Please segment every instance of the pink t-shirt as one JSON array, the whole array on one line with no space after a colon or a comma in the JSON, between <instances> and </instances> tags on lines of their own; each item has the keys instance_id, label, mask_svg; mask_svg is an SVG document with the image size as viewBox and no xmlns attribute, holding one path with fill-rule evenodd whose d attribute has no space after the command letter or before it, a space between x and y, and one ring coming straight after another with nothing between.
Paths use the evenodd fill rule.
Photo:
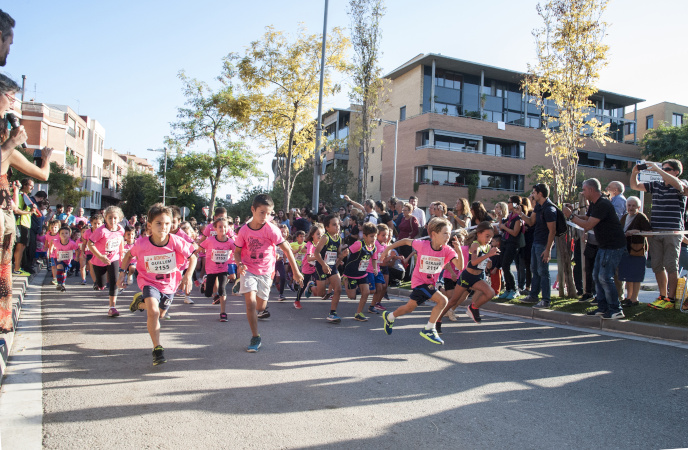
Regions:
<instances>
[{"instance_id":1,"label":"pink t-shirt","mask_svg":"<svg viewBox=\"0 0 688 450\"><path fill-rule=\"evenodd\" d=\"M36 250L38 252L42 252L46 251L45 244L46 239L45 235L38 235L36 239L37 243Z\"/></svg>"},{"instance_id":2,"label":"pink t-shirt","mask_svg":"<svg viewBox=\"0 0 688 450\"><path fill-rule=\"evenodd\" d=\"M70 239L67 244L62 244L60 239L54 240L54 244L56 255L56 260L59 262L66 262L68 265L74 257L74 252L79 248L78 244L74 241Z\"/></svg>"},{"instance_id":3,"label":"pink t-shirt","mask_svg":"<svg viewBox=\"0 0 688 450\"><path fill-rule=\"evenodd\" d=\"M413 288L423 285L434 285L437 281L442 270L447 263L457 257L455 250L448 245L443 245L441 249L437 251L433 250L430 240L414 240L412 246L417 253L417 262L414 269L411 280Z\"/></svg>"},{"instance_id":4,"label":"pink t-shirt","mask_svg":"<svg viewBox=\"0 0 688 450\"><path fill-rule=\"evenodd\" d=\"M218 234L217 233L214 228L213 224L208 224L203 230L203 235L207 237L206 238L211 236L215 236ZM235 241L236 235L232 225L228 226L227 235Z\"/></svg>"},{"instance_id":5,"label":"pink t-shirt","mask_svg":"<svg viewBox=\"0 0 688 450\"><path fill-rule=\"evenodd\" d=\"M373 252L373 256L370 261L367 270L368 273L374 273L373 263L373 259L378 261L378 271L379 269L380 257L386 246L380 244L377 240L374 242L375 248Z\"/></svg>"},{"instance_id":6,"label":"pink t-shirt","mask_svg":"<svg viewBox=\"0 0 688 450\"><path fill-rule=\"evenodd\" d=\"M56 240L59 241L59 233L55 235L51 235L48 231L45 236L45 244L46 252L50 244ZM56 252L55 248L53 248L49 256L51 258L56 258Z\"/></svg>"},{"instance_id":7,"label":"pink t-shirt","mask_svg":"<svg viewBox=\"0 0 688 450\"><path fill-rule=\"evenodd\" d=\"M233 257L233 252L235 248L234 241L226 235L226 241L224 242L219 241L216 236L211 236L199 245L206 250L206 258L205 269L208 274L227 273L229 263L234 264Z\"/></svg>"},{"instance_id":8,"label":"pink t-shirt","mask_svg":"<svg viewBox=\"0 0 688 450\"><path fill-rule=\"evenodd\" d=\"M150 238L145 236L138 239L130 251L131 255L142 261L137 266L138 275L137 282L140 289L149 286L155 287L160 292L166 294L173 294L177 289L181 280L181 272L180 267L185 263L195 250L194 246L175 235L170 234L168 241L164 246L158 246L150 242Z\"/></svg>"},{"instance_id":9,"label":"pink t-shirt","mask_svg":"<svg viewBox=\"0 0 688 450\"><path fill-rule=\"evenodd\" d=\"M82 232L81 242L82 244L86 244L87 242L90 238L93 232L92 229L88 228ZM87 245L84 246L84 254L87 255L92 255L92 252L89 250Z\"/></svg>"},{"instance_id":10,"label":"pink t-shirt","mask_svg":"<svg viewBox=\"0 0 688 450\"><path fill-rule=\"evenodd\" d=\"M254 230L248 225L241 228L235 240L235 246L242 249L241 255L242 261L245 264L248 271L255 275L264 275L274 273L276 258L275 247L285 241L279 228L271 222L266 222L259 230Z\"/></svg>"},{"instance_id":11,"label":"pink t-shirt","mask_svg":"<svg viewBox=\"0 0 688 450\"><path fill-rule=\"evenodd\" d=\"M120 260L122 256L120 253L121 246L123 242L124 230L122 226L118 224L115 231L109 230L105 225L103 225L94 231L89 240L94 243L95 247L100 253L108 258L111 262ZM95 256L91 261L93 265L102 266L107 266Z\"/></svg>"},{"instance_id":12,"label":"pink t-shirt","mask_svg":"<svg viewBox=\"0 0 688 450\"><path fill-rule=\"evenodd\" d=\"M306 255L303 260L301 268L304 275L309 274L315 273L316 269L315 270L315 266L316 260L308 261L306 257L314 255L315 247L311 241L306 244Z\"/></svg>"},{"instance_id":13,"label":"pink t-shirt","mask_svg":"<svg viewBox=\"0 0 688 450\"><path fill-rule=\"evenodd\" d=\"M186 234L186 232L180 228L179 228L176 233L173 233L177 236L183 239L188 242L193 244L194 242L194 240Z\"/></svg>"}]
</instances>

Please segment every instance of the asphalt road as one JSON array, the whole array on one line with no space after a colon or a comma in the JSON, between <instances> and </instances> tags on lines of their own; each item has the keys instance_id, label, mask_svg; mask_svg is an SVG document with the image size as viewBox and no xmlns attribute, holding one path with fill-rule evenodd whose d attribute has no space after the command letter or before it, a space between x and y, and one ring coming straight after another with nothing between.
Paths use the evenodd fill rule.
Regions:
<instances>
[{"instance_id":1,"label":"asphalt road","mask_svg":"<svg viewBox=\"0 0 688 450\"><path fill-rule=\"evenodd\" d=\"M429 306L397 320L392 336L384 334L380 315L364 323L354 321L355 304L347 300L340 304L341 325L326 324L329 302L305 299L303 310L295 310L290 301L270 303L271 318L258 324L264 343L258 354L246 353L250 333L241 298L231 297L228 323L219 323L219 307L196 295L197 305L173 304L172 319L162 323L162 339L168 363L153 368L144 313L128 313L131 288L121 297L119 318L107 318L107 293L96 293L69 277L67 293L58 293L50 283L42 287L43 447L52 449L141 448L511 448L671 448L688 446L688 348L643 340L489 316L478 326L461 313L459 322L444 324L444 346L434 345L417 335L428 319ZM387 303L387 307L402 304L401 298Z\"/></svg>"}]
</instances>

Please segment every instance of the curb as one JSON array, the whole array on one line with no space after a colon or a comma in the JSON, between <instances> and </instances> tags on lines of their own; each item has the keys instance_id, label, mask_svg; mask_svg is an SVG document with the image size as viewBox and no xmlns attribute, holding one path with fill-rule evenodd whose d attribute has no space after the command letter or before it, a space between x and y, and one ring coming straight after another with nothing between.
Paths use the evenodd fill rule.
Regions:
<instances>
[{"instance_id":1,"label":"curb","mask_svg":"<svg viewBox=\"0 0 688 450\"><path fill-rule=\"evenodd\" d=\"M481 307L482 310L511 316L543 321L596 330L609 331L650 338L674 341L684 343L688 342L688 328L677 327L624 320L605 320L598 316L590 316L574 313L570 313L510 304L489 302ZM408 297L409 289L388 288L388 293L402 297ZM464 302L463 306L467 306L468 302Z\"/></svg>"},{"instance_id":2,"label":"curb","mask_svg":"<svg viewBox=\"0 0 688 450\"><path fill-rule=\"evenodd\" d=\"M13 325L13 332L0 335L0 387L6 371L8 358L11 352L18 326L22 307L27 289L36 275L36 273L28 277L13 277L12 282L12 287L13 309L12 313Z\"/></svg>"}]
</instances>

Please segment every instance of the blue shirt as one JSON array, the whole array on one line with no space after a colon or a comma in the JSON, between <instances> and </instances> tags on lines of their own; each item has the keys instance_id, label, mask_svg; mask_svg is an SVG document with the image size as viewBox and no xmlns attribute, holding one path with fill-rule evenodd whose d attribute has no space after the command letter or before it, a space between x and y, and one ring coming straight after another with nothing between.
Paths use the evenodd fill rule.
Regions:
<instances>
[{"instance_id":1,"label":"blue shirt","mask_svg":"<svg viewBox=\"0 0 688 450\"><path fill-rule=\"evenodd\" d=\"M612 204L619 219L626 213L626 199L623 194L619 194L619 195L612 197L610 200Z\"/></svg>"}]
</instances>

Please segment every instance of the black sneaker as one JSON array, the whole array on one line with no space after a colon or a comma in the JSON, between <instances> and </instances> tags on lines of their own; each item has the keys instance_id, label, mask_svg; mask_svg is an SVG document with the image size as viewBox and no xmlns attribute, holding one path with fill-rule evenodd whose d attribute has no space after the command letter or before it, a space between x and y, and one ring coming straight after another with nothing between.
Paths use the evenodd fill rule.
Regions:
<instances>
[{"instance_id":1,"label":"black sneaker","mask_svg":"<svg viewBox=\"0 0 688 450\"><path fill-rule=\"evenodd\" d=\"M59 290L62 292L66 292L66 289L64 285L59 285Z\"/></svg>"},{"instance_id":2,"label":"black sneaker","mask_svg":"<svg viewBox=\"0 0 688 450\"><path fill-rule=\"evenodd\" d=\"M257 317L259 319L265 319L269 318L271 314L270 313L267 309L267 308L263 311L258 312Z\"/></svg>"},{"instance_id":3,"label":"black sneaker","mask_svg":"<svg viewBox=\"0 0 688 450\"><path fill-rule=\"evenodd\" d=\"M590 293L586 293L578 300L581 302L586 302L591 300L595 297Z\"/></svg>"},{"instance_id":4,"label":"black sneaker","mask_svg":"<svg viewBox=\"0 0 688 450\"><path fill-rule=\"evenodd\" d=\"M474 309L471 303L467 308L467 315L476 323L481 323L481 319L479 311L479 309L475 308Z\"/></svg>"},{"instance_id":5,"label":"black sneaker","mask_svg":"<svg viewBox=\"0 0 688 450\"><path fill-rule=\"evenodd\" d=\"M442 334L442 322L438 322L440 321L436 322L436 330L438 334Z\"/></svg>"},{"instance_id":6,"label":"black sneaker","mask_svg":"<svg viewBox=\"0 0 688 450\"><path fill-rule=\"evenodd\" d=\"M93 289L94 291L98 291L101 289L97 286L99 285L95 282L93 284Z\"/></svg>"},{"instance_id":7,"label":"black sneaker","mask_svg":"<svg viewBox=\"0 0 688 450\"><path fill-rule=\"evenodd\" d=\"M604 316L606 312L599 309L596 309L592 311L588 311L586 314L589 316Z\"/></svg>"},{"instance_id":8,"label":"black sneaker","mask_svg":"<svg viewBox=\"0 0 688 450\"><path fill-rule=\"evenodd\" d=\"M213 298L213 302L212 303L213 305L217 305L220 304L220 296L219 294L215 294Z\"/></svg>"},{"instance_id":9,"label":"black sneaker","mask_svg":"<svg viewBox=\"0 0 688 450\"><path fill-rule=\"evenodd\" d=\"M156 346L152 352L153 356L153 366L161 364L166 363L166 359L164 356L164 348L161 346Z\"/></svg>"}]
</instances>

